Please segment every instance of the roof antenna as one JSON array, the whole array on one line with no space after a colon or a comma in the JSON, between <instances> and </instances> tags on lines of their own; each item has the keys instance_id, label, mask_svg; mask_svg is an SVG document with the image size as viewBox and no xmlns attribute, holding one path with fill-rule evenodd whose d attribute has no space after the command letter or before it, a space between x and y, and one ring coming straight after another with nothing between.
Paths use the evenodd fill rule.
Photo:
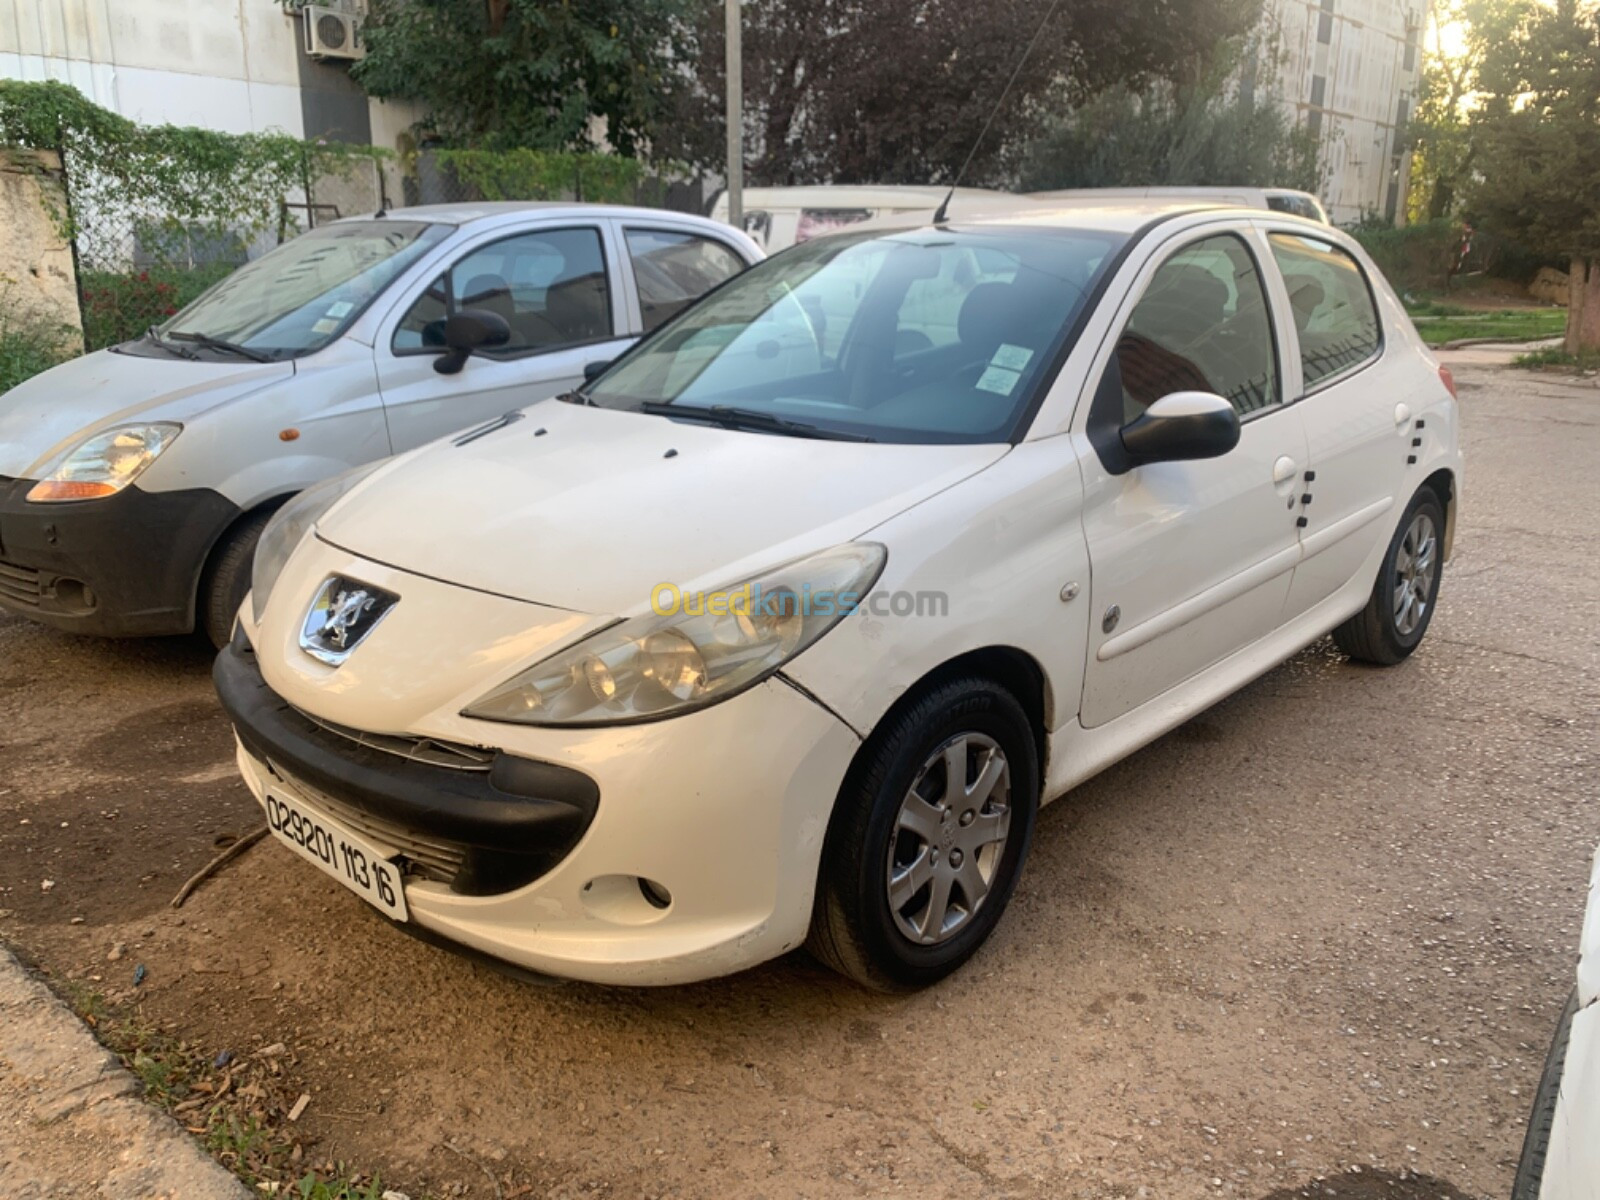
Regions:
<instances>
[{"instance_id":1,"label":"roof antenna","mask_svg":"<svg viewBox=\"0 0 1600 1200\"><path fill-rule=\"evenodd\" d=\"M978 137L973 144L955 177L949 190L934 214L933 223L938 226L946 223L948 206L967 169L983 141L1033 50L1060 4L1060 0L1053 0L1014 68L1002 92Z\"/></svg>"}]
</instances>

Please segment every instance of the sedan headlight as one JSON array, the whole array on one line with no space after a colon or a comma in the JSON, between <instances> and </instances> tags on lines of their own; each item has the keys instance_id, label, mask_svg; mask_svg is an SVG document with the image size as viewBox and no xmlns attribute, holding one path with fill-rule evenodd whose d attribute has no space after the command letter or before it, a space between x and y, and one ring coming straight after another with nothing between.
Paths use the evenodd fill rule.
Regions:
<instances>
[{"instance_id":1,"label":"sedan headlight","mask_svg":"<svg viewBox=\"0 0 1600 1200\"><path fill-rule=\"evenodd\" d=\"M67 454L51 475L37 483L25 497L29 502L44 503L98 499L118 493L138 478L177 437L183 427L175 423L155 423L110 429L94 435Z\"/></svg>"},{"instance_id":2,"label":"sedan headlight","mask_svg":"<svg viewBox=\"0 0 1600 1200\"><path fill-rule=\"evenodd\" d=\"M883 568L887 551L879 544L852 542L712 592L686 593L671 585L661 584L651 598L653 612L615 624L532 666L463 711L469 717L531 725L591 726L637 722L678 715L726 699L770 676L856 608Z\"/></svg>"},{"instance_id":3,"label":"sedan headlight","mask_svg":"<svg viewBox=\"0 0 1600 1200\"><path fill-rule=\"evenodd\" d=\"M260 622L273 587L295 549L320 518L339 500L383 463L383 459L352 470L307 488L281 507L264 529L258 542L253 562L252 579L252 608L256 624Z\"/></svg>"}]
</instances>

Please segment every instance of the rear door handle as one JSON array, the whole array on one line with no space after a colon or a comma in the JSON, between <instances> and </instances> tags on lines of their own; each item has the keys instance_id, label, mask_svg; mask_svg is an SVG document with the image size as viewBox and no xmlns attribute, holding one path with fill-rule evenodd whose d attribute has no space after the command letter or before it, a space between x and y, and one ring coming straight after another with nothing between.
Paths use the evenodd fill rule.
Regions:
<instances>
[{"instance_id":1,"label":"rear door handle","mask_svg":"<svg viewBox=\"0 0 1600 1200\"><path fill-rule=\"evenodd\" d=\"M1285 455L1278 458L1274 464L1273 471L1273 484L1282 484L1293 479L1297 473L1298 468L1295 460Z\"/></svg>"},{"instance_id":2,"label":"rear door handle","mask_svg":"<svg viewBox=\"0 0 1600 1200\"><path fill-rule=\"evenodd\" d=\"M1412 416L1409 406L1403 402L1395 404L1394 419L1397 429L1404 429L1408 426Z\"/></svg>"}]
</instances>

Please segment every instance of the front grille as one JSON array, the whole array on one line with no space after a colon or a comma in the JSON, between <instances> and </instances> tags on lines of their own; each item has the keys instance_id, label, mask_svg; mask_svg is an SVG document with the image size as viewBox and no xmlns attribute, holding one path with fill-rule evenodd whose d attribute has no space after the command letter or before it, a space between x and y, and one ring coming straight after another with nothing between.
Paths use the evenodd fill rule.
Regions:
<instances>
[{"instance_id":1,"label":"front grille","mask_svg":"<svg viewBox=\"0 0 1600 1200\"><path fill-rule=\"evenodd\" d=\"M455 880L465 861L465 848L455 843L418 834L338 799L310 785L279 768L276 764L267 763L269 771L288 785L312 807L320 810L352 831L399 853L408 874L448 884Z\"/></svg>"},{"instance_id":2,"label":"front grille","mask_svg":"<svg viewBox=\"0 0 1600 1200\"><path fill-rule=\"evenodd\" d=\"M457 770L487 773L492 769L495 751L423 737L373 734L329 722L297 708L299 714L325 731L360 745L410 761Z\"/></svg>"},{"instance_id":3,"label":"front grille","mask_svg":"<svg viewBox=\"0 0 1600 1200\"><path fill-rule=\"evenodd\" d=\"M25 607L39 607L42 599L41 577L39 572L0 560L0 598Z\"/></svg>"}]
</instances>

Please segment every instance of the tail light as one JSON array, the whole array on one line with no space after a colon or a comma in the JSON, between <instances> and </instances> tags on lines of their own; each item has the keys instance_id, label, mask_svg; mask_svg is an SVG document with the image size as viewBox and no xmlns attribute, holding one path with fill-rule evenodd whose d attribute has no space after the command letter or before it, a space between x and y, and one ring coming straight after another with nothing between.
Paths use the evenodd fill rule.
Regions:
<instances>
[{"instance_id":1,"label":"tail light","mask_svg":"<svg viewBox=\"0 0 1600 1200\"><path fill-rule=\"evenodd\" d=\"M1449 392L1453 398L1457 398L1457 389L1453 374L1447 366L1441 365L1437 368L1440 380L1444 386Z\"/></svg>"}]
</instances>

